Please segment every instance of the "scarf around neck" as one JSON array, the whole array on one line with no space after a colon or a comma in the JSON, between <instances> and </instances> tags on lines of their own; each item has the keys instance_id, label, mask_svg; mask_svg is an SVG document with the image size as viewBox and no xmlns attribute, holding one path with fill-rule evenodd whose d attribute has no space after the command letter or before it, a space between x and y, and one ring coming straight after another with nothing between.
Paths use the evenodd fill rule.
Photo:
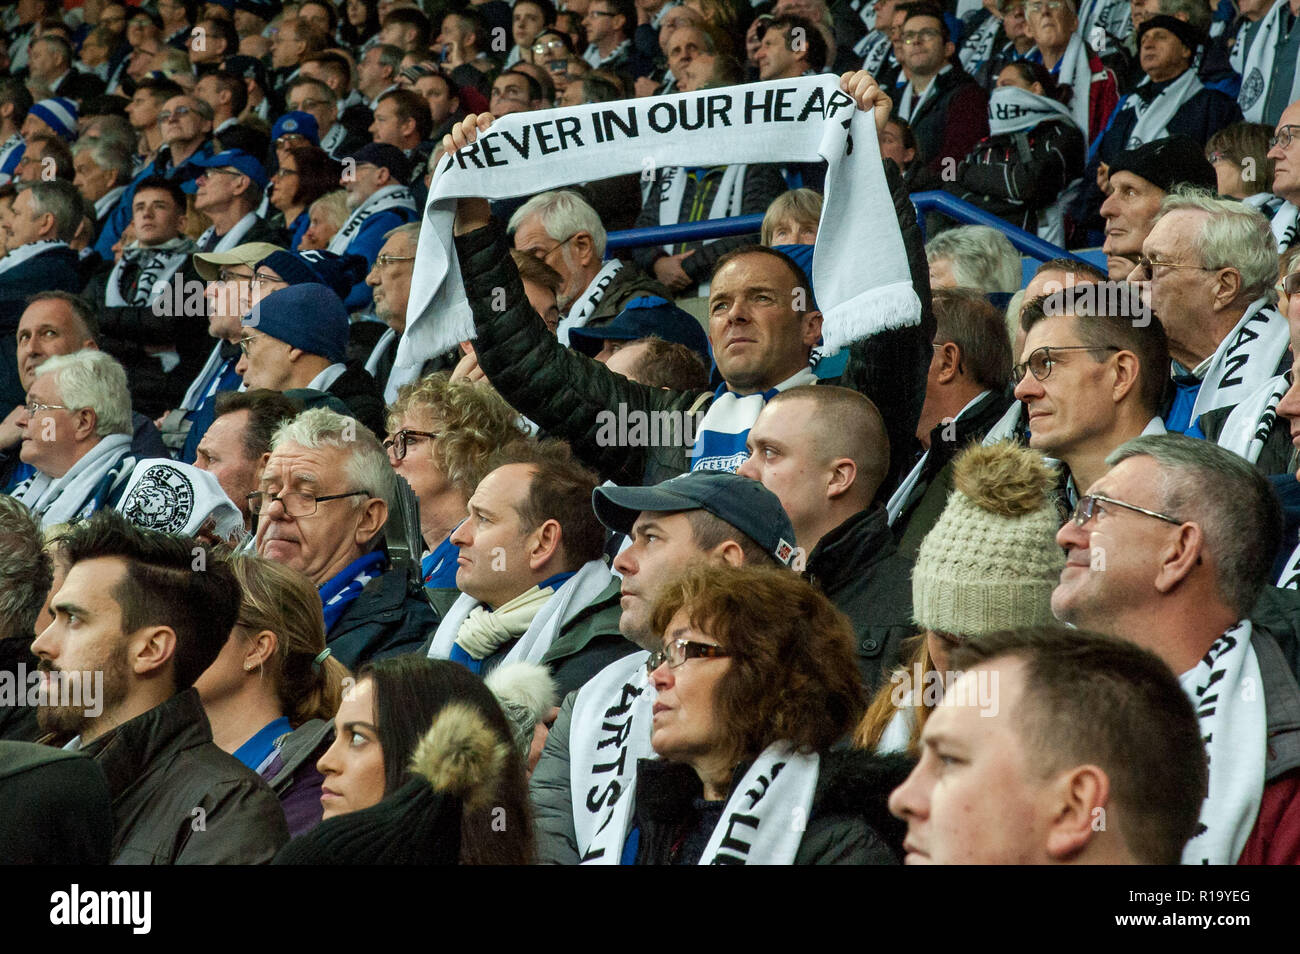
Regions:
<instances>
[{"instance_id":1,"label":"scarf around neck","mask_svg":"<svg viewBox=\"0 0 1300 954\"><path fill-rule=\"evenodd\" d=\"M1229 414L1216 441L1217 445L1237 454L1252 463L1256 463L1277 419L1276 408L1289 388L1285 375L1278 375L1273 377L1235 406Z\"/></svg>"},{"instance_id":2,"label":"scarf around neck","mask_svg":"<svg viewBox=\"0 0 1300 954\"><path fill-rule=\"evenodd\" d=\"M1089 50L1077 32L1072 34L1065 51L1054 72L1059 82L1072 90L1070 110L1076 124L1084 134L1085 142L1091 141L1090 116L1090 96L1092 77ZM1042 64L1042 52L1035 48L1028 57Z\"/></svg>"},{"instance_id":3,"label":"scarf around neck","mask_svg":"<svg viewBox=\"0 0 1300 954\"><path fill-rule=\"evenodd\" d=\"M604 590L612 578L602 559L588 561L558 588L533 588L493 612L489 611L477 600L465 593L461 594L444 617L434 635L427 656L432 659L457 659L456 648L460 648L467 657L480 663L512 639L517 639L500 663L519 662L540 663L563 628ZM526 623L522 629L506 636L522 622ZM477 610L475 622L465 626Z\"/></svg>"},{"instance_id":4,"label":"scarf around neck","mask_svg":"<svg viewBox=\"0 0 1300 954\"><path fill-rule=\"evenodd\" d=\"M359 597L366 584L381 574L386 558L381 549L360 556L319 588L319 594L322 601L326 633L330 632L352 602Z\"/></svg>"},{"instance_id":5,"label":"scarf around neck","mask_svg":"<svg viewBox=\"0 0 1300 954\"><path fill-rule=\"evenodd\" d=\"M1077 127L1077 123L1067 107L1058 101L1014 86L995 87L990 96L988 110L990 135L1002 135L1027 131L1046 121L1059 121Z\"/></svg>"},{"instance_id":6,"label":"scarf around neck","mask_svg":"<svg viewBox=\"0 0 1300 954\"><path fill-rule=\"evenodd\" d=\"M1281 204L1270 220L1270 228L1277 241L1277 250L1279 254L1288 250L1296 241L1297 235L1300 230L1300 208L1288 201Z\"/></svg>"},{"instance_id":7,"label":"scarf around neck","mask_svg":"<svg viewBox=\"0 0 1300 954\"><path fill-rule=\"evenodd\" d=\"M110 307L146 306L154 296L159 284L166 285L177 271L181 269L195 249L195 243L186 236L182 235L158 246L144 248L136 242L127 247L109 275L105 295L105 304ZM122 288L128 266L134 266L133 287Z\"/></svg>"},{"instance_id":8,"label":"scarf around neck","mask_svg":"<svg viewBox=\"0 0 1300 954\"><path fill-rule=\"evenodd\" d=\"M200 249L208 249L210 253L225 252L241 244L245 235L253 228L259 218L256 212L250 212L242 218L223 236L217 239L215 226L211 226L203 232L197 241L196 246ZM208 246L216 239L215 245Z\"/></svg>"},{"instance_id":9,"label":"scarf around neck","mask_svg":"<svg viewBox=\"0 0 1300 954\"><path fill-rule=\"evenodd\" d=\"M709 470L735 472L749 456L746 444L748 432L767 402L778 393L794 386L817 383L816 375L811 369L805 368L767 391L742 396L728 389L725 384L720 387L699 424L691 452L691 470Z\"/></svg>"},{"instance_id":10,"label":"scarf around neck","mask_svg":"<svg viewBox=\"0 0 1300 954\"><path fill-rule=\"evenodd\" d=\"M1203 377L1191 414L1191 423L1197 422L1201 415L1220 408L1234 406L1244 401L1273 375L1290 344L1289 325L1284 317L1261 298L1252 303L1238 323L1217 348Z\"/></svg>"},{"instance_id":11,"label":"scarf around neck","mask_svg":"<svg viewBox=\"0 0 1300 954\"><path fill-rule=\"evenodd\" d=\"M1168 136L1167 126L1179 109L1204 88L1193 67L1189 67L1186 71L1148 101L1136 91L1128 96L1120 108L1135 113L1137 118L1124 149L1132 150L1144 144ZM1149 78L1138 85L1139 92L1152 85Z\"/></svg>"},{"instance_id":12,"label":"scarf around neck","mask_svg":"<svg viewBox=\"0 0 1300 954\"><path fill-rule=\"evenodd\" d=\"M712 220L740 215L743 208L743 195L746 168L744 164L732 164L724 167L721 180L715 191L707 219ZM666 169L660 184L659 203L659 222L660 226L678 224L689 171L684 167L677 166ZM662 248L669 254L673 254L673 244L665 244ZM717 239L705 239L702 244L709 244ZM697 183L702 183L705 177L701 175L697 179Z\"/></svg>"},{"instance_id":13,"label":"scarf around neck","mask_svg":"<svg viewBox=\"0 0 1300 954\"><path fill-rule=\"evenodd\" d=\"M1003 22L999 18L990 14L963 42L958 55L963 68L973 75L991 57L996 39Z\"/></svg>"},{"instance_id":14,"label":"scarf around neck","mask_svg":"<svg viewBox=\"0 0 1300 954\"><path fill-rule=\"evenodd\" d=\"M0 257L0 274L4 274L25 264L31 260L45 253L61 248L69 248L68 243L57 240L41 240L25 244L14 250Z\"/></svg>"},{"instance_id":15,"label":"scarf around neck","mask_svg":"<svg viewBox=\"0 0 1300 954\"><path fill-rule=\"evenodd\" d=\"M406 331L401 340L385 394L394 401L398 387L417 378L424 359L477 336L452 236L457 197L468 196L499 199L656 167L766 163L781 164L827 160L825 202L812 278L823 313L826 353L881 330L918 324L921 311L880 156L873 117L840 91L835 76L818 75L641 99L506 115L474 143L441 160L430 191L413 279ZM825 213L827 209L854 208L853 217Z\"/></svg>"},{"instance_id":16,"label":"scarf around neck","mask_svg":"<svg viewBox=\"0 0 1300 954\"><path fill-rule=\"evenodd\" d=\"M97 507L96 498L103 482L130 455L131 435L112 434L104 437L85 454L61 477L55 478L38 471L15 488L12 495L27 507L40 522L42 529L71 521L77 517L85 515Z\"/></svg>"},{"instance_id":17,"label":"scarf around neck","mask_svg":"<svg viewBox=\"0 0 1300 954\"><path fill-rule=\"evenodd\" d=\"M1259 23L1254 33L1240 73L1243 78L1238 96L1238 102L1245 121L1256 123L1264 122L1264 108L1268 98L1267 93L1275 71L1275 59L1282 28L1282 22L1288 6L1287 0L1277 0ZM1300 97L1300 69L1296 69L1291 91L1286 101L1293 102Z\"/></svg>"},{"instance_id":18,"label":"scarf around neck","mask_svg":"<svg viewBox=\"0 0 1300 954\"><path fill-rule=\"evenodd\" d=\"M1266 702L1262 688L1262 676L1252 642L1252 623L1245 619L1221 635L1195 667L1179 677L1180 684L1196 711L1209 762L1209 789L1200 814L1201 830L1188 841L1182 856L1182 864L1235 864L1240 857L1258 816L1265 779L1268 742Z\"/></svg>"},{"instance_id":19,"label":"scarf around neck","mask_svg":"<svg viewBox=\"0 0 1300 954\"><path fill-rule=\"evenodd\" d=\"M368 218L378 213L391 210L405 210L414 212L416 208L414 196L404 185L390 185L377 190L356 208L328 244L327 250L340 255L345 254L349 245Z\"/></svg>"},{"instance_id":20,"label":"scarf around neck","mask_svg":"<svg viewBox=\"0 0 1300 954\"><path fill-rule=\"evenodd\" d=\"M572 305L568 313L560 322L557 329L557 339L568 348L570 344L569 334L572 329L585 327L601 303L608 288L613 282L623 267L623 263L617 258L605 262L601 269Z\"/></svg>"}]
</instances>

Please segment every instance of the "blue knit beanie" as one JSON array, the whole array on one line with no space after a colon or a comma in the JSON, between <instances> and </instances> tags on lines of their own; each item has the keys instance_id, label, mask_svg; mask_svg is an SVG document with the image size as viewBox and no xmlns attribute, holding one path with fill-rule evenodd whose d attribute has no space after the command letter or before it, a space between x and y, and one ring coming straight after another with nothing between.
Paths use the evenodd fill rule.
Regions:
<instances>
[{"instance_id":1,"label":"blue knit beanie","mask_svg":"<svg viewBox=\"0 0 1300 954\"><path fill-rule=\"evenodd\" d=\"M271 294L260 301L243 321L244 327L255 329L305 352L323 357L334 363L344 362L349 336L349 316L338 295L319 282L294 285Z\"/></svg>"}]
</instances>

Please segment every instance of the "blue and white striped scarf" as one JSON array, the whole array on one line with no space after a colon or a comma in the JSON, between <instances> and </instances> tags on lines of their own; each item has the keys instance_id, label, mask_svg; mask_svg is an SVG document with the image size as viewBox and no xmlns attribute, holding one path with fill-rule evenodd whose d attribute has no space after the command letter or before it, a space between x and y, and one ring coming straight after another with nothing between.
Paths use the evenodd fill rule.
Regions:
<instances>
[{"instance_id":1,"label":"blue and white striped scarf","mask_svg":"<svg viewBox=\"0 0 1300 954\"><path fill-rule=\"evenodd\" d=\"M361 593L366 584L381 574L386 555L378 550L366 554L351 563L338 574L321 586L319 591L322 601L326 633L330 632L349 606Z\"/></svg>"}]
</instances>

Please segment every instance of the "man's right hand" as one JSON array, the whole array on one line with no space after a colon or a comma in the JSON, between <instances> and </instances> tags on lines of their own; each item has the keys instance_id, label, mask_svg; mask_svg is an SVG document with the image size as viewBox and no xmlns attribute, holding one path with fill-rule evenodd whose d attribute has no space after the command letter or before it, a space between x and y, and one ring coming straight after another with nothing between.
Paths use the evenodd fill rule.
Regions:
<instances>
[{"instance_id":1,"label":"man's right hand","mask_svg":"<svg viewBox=\"0 0 1300 954\"><path fill-rule=\"evenodd\" d=\"M693 250L676 255L668 255L658 258L653 265L653 270L657 279L674 293L679 292L696 283L684 270L681 263L687 257L694 254Z\"/></svg>"},{"instance_id":2,"label":"man's right hand","mask_svg":"<svg viewBox=\"0 0 1300 954\"><path fill-rule=\"evenodd\" d=\"M444 136L442 144L445 153L450 154L478 139L480 134L488 129L496 118L490 113L470 114L452 127L451 131ZM463 235L486 226L490 220L490 207L486 199L475 197L466 197L458 200L454 229L454 235Z\"/></svg>"},{"instance_id":3,"label":"man's right hand","mask_svg":"<svg viewBox=\"0 0 1300 954\"><path fill-rule=\"evenodd\" d=\"M17 421L26 417L26 407L20 405L12 410L0 424L0 449L8 450L17 446L22 442L23 430L17 426Z\"/></svg>"}]
</instances>

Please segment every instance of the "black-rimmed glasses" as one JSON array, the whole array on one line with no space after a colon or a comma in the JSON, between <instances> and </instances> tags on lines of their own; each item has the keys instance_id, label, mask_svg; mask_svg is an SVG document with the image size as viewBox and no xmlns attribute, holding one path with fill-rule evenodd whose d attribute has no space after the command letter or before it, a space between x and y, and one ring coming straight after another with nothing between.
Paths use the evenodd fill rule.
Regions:
<instances>
[{"instance_id":1,"label":"black-rimmed glasses","mask_svg":"<svg viewBox=\"0 0 1300 954\"><path fill-rule=\"evenodd\" d=\"M394 459L399 461L404 459L412 438L433 440L438 438L440 434L436 432L429 432L411 429L401 429L383 443L384 448L392 454Z\"/></svg>"},{"instance_id":2,"label":"black-rimmed glasses","mask_svg":"<svg viewBox=\"0 0 1300 954\"><path fill-rule=\"evenodd\" d=\"M256 516L273 501L279 501L288 516L297 518L315 515L319 503L361 495L372 496L368 490L358 490L344 493L320 496L305 492L292 492L276 495L260 491L256 491L247 495L246 499L249 513Z\"/></svg>"},{"instance_id":3,"label":"black-rimmed glasses","mask_svg":"<svg viewBox=\"0 0 1300 954\"><path fill-rule=\"evenodd\" d=\"M1057 360L1053 353L1071 351L1098 351L1115 352L1122 350L1116 346L1043 346L1032 351L1026 361L1016 365L1013 369L1013 383L1018 383L1023 380L1026 372L1031 373L1036 380L1046 380L1050 375Z\"/></svg>"}]
</instances>

